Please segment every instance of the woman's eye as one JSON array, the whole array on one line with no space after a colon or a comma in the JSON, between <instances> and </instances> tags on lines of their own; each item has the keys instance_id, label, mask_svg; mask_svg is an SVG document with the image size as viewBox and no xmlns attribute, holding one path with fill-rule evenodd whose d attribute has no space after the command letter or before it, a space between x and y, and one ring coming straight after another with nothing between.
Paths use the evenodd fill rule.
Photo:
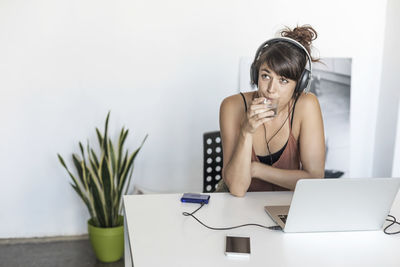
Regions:
<instances>
[{"instance_id":1,"label":"woman's eye","mask_svg":"<svg viewBox=\"0 0 400 267\"><path fill-rule=\"evenodd\" d=\"M267 74L263 74L260 76L264 79L269 79L269 76Z\"/></svg>"},{"instance_id":2,"label":"woman's eye","mask_svg":"<svg viewBox=\"0 0 400 267\"><path fill-rule=\"evenodd\" d=\"M283 78L280 79L283 84L287 84L289 81L287 79Z\"/></svg>"}]
</instances>

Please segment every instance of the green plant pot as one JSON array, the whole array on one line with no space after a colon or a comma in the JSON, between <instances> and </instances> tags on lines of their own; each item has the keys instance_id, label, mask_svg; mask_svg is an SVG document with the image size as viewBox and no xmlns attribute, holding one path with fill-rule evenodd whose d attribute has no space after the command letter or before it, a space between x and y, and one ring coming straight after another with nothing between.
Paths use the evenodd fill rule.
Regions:
<instances>
[{"instance_id":1,"label":"green plant pot","mask_svg":"<svg viewBox=\"0 0 400 267\"><path fill-rule=\"evenodd\" d=\"M119 260L123 256L124 250L124 238L123 217L119 215L121 223L121 226L114 227L108 228L104 228L93 226L92 219L88 220L88 230L90 241L95 253L97 259L103 262L114 262Z\"/></svg>"}]
</instances>

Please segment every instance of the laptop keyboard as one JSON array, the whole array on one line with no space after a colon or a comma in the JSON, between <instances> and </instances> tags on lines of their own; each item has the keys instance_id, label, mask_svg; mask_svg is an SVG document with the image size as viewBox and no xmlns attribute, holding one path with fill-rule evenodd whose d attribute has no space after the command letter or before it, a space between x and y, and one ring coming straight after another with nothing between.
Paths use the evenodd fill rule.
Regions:
<instances>
[{"instance_id":1,"label":"laptop keyboard","mask_svg":"<svg viewBox=\"0 0 400 267\"><path fill-rule=\"evenodd\" d=\"M289 215L278 215L278 216L281 220L281 222L282 220L285 224L288 216Z\"/></svg>"}]
</instances>

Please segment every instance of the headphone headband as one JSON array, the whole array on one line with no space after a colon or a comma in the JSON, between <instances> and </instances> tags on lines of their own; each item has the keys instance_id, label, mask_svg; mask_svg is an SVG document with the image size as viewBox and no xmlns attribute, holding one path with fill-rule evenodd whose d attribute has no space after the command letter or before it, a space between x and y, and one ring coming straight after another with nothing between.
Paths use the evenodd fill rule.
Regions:
<instances>
[{"instance_id":1,"label":"headphone headband","mask_svg":"<svg viewBox=\"0 0 400 267\"><path fill-rule=\"evenodd\" d=\"M282 41L290 43L294 45L304 51L307 57L307 60L309 67L308 71L305 67L305 69L302 74L298 83L302 83L305 82L307 83L305 87L304 88L307 93L309 90L310 85L312 77L312 59L309 53L305 47L299 42L291 38L285 37L276 37L278 38L273 38L268 40L261 44L261 45L257 50L253 63L251 67L251 72L252 82L254 83L255 81L254 76L254 72L256 72L256 70L254 70L256 61L258 60L261 55L261 51L266 47L274 43ZM303 77L306 75L305 79L303 82ZM298 84L300 87L304 84ZM307 73L304 72L309 72Z\"/></svg>"}]
</instances>

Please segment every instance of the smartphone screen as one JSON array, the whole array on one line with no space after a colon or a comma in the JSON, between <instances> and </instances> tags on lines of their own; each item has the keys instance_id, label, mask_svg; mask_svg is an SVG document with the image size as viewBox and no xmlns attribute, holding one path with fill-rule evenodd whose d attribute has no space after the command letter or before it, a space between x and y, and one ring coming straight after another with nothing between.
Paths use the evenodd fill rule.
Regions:
<instances>
[{"instance_id":1,"label":"smartphone screen","mask_svg":"<svg viewBox=\"0 0 400 267\"><path fill-rule=\"evenodd\" d=\"M248 237L244 237L226 236L226 248L225 255L230 256L249 257L250 253L250 238Z\"/></svg>"}]
</instances>

